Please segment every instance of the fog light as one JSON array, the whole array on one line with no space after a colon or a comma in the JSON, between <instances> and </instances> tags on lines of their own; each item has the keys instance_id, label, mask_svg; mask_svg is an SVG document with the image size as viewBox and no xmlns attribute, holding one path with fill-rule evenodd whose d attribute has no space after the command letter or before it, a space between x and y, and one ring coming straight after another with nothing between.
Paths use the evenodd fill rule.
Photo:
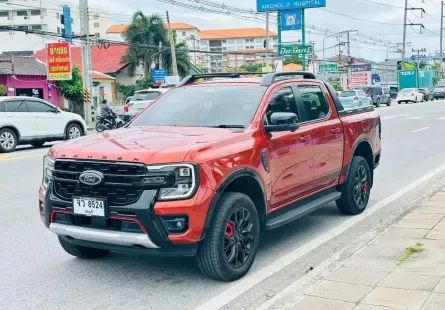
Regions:
<instances>
[{"instance_id":1,"label":"fog light","mask_svg":"<svg viewBox=\"0 0 445 310\"><path fill-rule=\"evenodd\" d=\"M169 234L175 234L184 233L188 228L188 220L187 216L162 216L164 217L160 217L162 224L164 228L167 232Z\"/></svg>"}]
</instances>

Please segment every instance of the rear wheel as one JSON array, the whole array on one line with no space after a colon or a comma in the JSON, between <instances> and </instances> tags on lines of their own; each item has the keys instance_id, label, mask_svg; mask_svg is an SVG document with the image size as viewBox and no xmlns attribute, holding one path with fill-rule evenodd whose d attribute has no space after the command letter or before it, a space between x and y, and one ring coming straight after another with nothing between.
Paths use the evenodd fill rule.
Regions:
<instances>
[{"instance_id":1,"label":"rear wheel","mask_svg":"<svg viewBox=\"0 0 445 310\"><path fill-rule=\"evenodd\" d=\"M391 106L392 102L392 100L393 99L389 98L387 104L387 106Z\"/></svg>"},{"instance_id":2,"label":"rear wheel","mask_svg":"<svg viewBox=\"0 0 445 310\"><path fill-rule=\"evenodd\" d=\"M371 181L372 176L371 173L370 168L365 158L358 156L354 156L352 160L348 177L345 183L340 186L340 190L342 194L340 199L336 201L337 206L341 213L348 215L356 215L362 213L366 208L370 197Z\"/></svg>"},{"instance_id":3,"label":"rear wheel","mask_svg":"<svg viewBox=\"0 0 445 310\"><path fill-rule=\"evenodd\" d=\"M65 251L70 255L85 259L94 259L102 257L106 255L110 252L109 250L105 250L86 247L75 245L70 243L63 237L58 236L58 239L60 244Z\"/></svg>"},{"instance_id":4,"label":"rear wheel","mask_svg":"<svg viewBox=\"0 0 445 310\"><path fill-rule=\"evenodd\" d=\"M229 192L223 194L216 208L216 213L209 229L208 234L201 244L197 256L198 266L203 273L211 278L222 281L233 281L242 277L248 272L252 265L256 255L259 243L260 233L260 227L258 215L256 208L253 202L249 197L241 193Z\"/></svg>"},{"instance_id":5,"label":"rear wheel","mask_svg":"<svg viewBox=\"0 0 445 310\"><path fill-rule=\"evenodd\" d=\"M16 134L10 129L6 128L0 130L0 153L2 152L4 153L13 152L18 144L18 140Z\"/></svg>"},{"instance_id":6,"label":"rear wheel","mask_svg":"<svg viewBox=\"0 0 445 310\"><path fill-rule=\"evenodd\" d=\"M380 102L381 104L380 98L377 98L376 105L375 103L376 107L380 107Z\"/></svg>"}]
</instances>

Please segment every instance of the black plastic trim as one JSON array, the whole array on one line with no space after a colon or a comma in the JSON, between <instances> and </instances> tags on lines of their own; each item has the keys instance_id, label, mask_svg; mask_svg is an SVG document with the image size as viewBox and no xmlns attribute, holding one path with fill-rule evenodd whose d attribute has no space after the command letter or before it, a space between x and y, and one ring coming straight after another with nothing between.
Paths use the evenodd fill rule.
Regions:
<instances>
[{"instance_id":1,"label":"black plastic trim","mask_svg":"<svg viewBox=\"0 0 445 310\"><path fill-rule=\"evenodd\" d=\"M364 142L368 143L370 147L372 152L373 152L372 145L368 139L367 138L363 138L359 140L355 142L355 143L351 150L351 155L348 161L347 167L345 175L345 179L347 179L349 175L349 173L352 161L354 156L353 155L355 152L358 146L359 145L363 142ZM373 161L375 161L375 155L377 154L372 153ZM372 172L373 168L373 167L369 167L371 170Z\"/></svg>"},{"instance_id":2,"label":"black plastic trim","mask_svg":"<svg viewBox=\"0 0 445 310\"><path fill-rule=\"evenodd\" d=\"M217 204L221 196L224 191L232 182L241 177L247 176L255 179L260 186L262 193L263 198L266 203L265 191L263 185L259 176L254 170L247 168L242 168L233 172L229 175L221 182L216 191L209 206L207 214L204 225L203 231L201 236L201 240L205 238L207 230L212 222Z\"/></svg>"}]
</instances>

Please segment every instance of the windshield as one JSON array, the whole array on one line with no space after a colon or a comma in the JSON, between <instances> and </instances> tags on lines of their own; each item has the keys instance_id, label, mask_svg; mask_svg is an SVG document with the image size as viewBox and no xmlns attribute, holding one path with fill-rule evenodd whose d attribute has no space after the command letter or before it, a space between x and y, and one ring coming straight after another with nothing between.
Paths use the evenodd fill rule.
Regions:
<instances>
[{"instance_id":1,"label":"windshield","mask_svg":"<svg viewBox=\"0 0 445 310\"><path fill-rule=\"evenodd\" d=\"M131 101L148 100L154 100L161 95L160 94L160 93L156 91L154 92L140 92L135 94L131 99Z\"/></svg>"},{"instance_id":2,"label":"windshield","mask_svg":"<svg viewBox=\"0 0 445 310\"><path fill-rule=\"evenodd\" d=\"M339 97L352 97L356 96L356 92L354 91L344 91L340 93Z\"/></svg>"},{"instance_id":3,"label":"windshield","mask_svg":"<svg viewBox=\"0 0 445 310\"><path fill-rule=\"evenodd\" d=\"M249 125L255 113L266 90L266 87L252 86L210 86L191 86L178 88L171 90L155 102L140 115L130 126L157 126L212 127L236 125L246 127Z\"/></svg>"}]
</instances>

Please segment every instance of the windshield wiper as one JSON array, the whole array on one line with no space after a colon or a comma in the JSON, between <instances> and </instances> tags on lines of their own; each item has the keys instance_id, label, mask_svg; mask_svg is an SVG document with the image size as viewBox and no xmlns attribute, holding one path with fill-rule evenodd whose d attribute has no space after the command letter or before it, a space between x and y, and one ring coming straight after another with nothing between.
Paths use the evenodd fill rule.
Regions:
<instances>
[{"instance_id":1,"label":"windshield wiper","mask_svg":"<svg viewBox=\"0 0 445 310\"><path fill-rule=\"evenodd\" d=\"M242 125L234 125L220 124L222 125L206 126L202 126L204 127L221 128L238 128L243 129L246 127Z\"/></svg>"}]
</instances>

